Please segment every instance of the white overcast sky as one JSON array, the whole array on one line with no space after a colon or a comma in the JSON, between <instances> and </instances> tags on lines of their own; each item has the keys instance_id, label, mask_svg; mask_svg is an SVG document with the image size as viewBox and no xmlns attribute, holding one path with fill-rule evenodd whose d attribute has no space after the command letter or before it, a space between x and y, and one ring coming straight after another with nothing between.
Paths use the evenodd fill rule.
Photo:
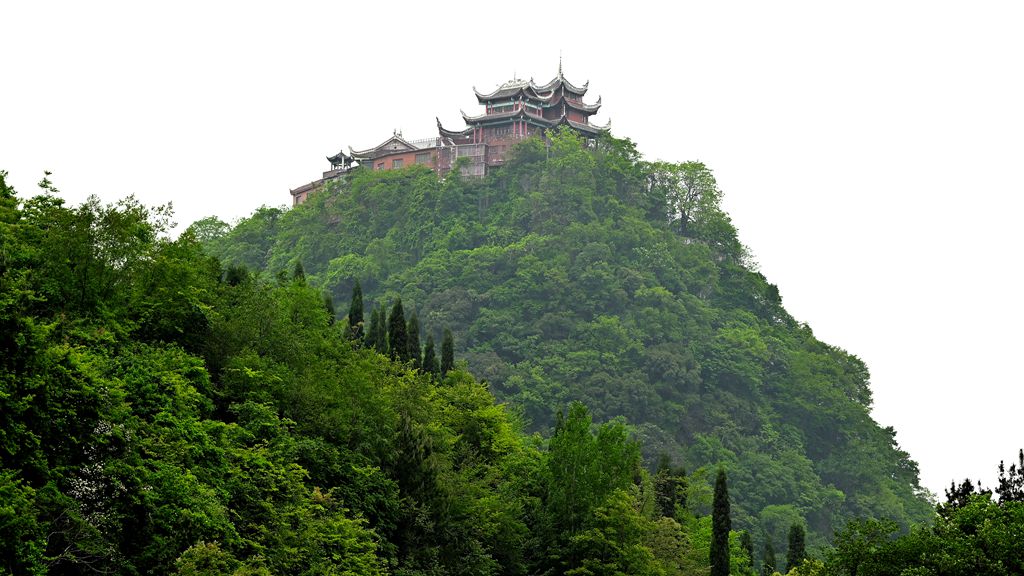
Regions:
<instances>
[{"instance_id":1,"label":"white overcast sky","mask_svg":"<svg viewBox=\"0 0 1024 576\"><path fill-rule=\"evenodd\" d=\"M0 3L0 167L23 195L31 194L44 169L72 203L94 193L109 202L133 193L148 205L172 201L182 225L211 214L231 221L262 205L290 204L288 190L318 177L331 153L374 146L398 128L409 138L436 136L435 115L451 128L462 127L459 109L479 113L471 87L487 90L514 76L546 81L555 75L561 52L566 75L574 84L590 80L589 102L604 96L598 124L612 118L614 134L632 138L648 159L703 161L713 169L725 194L725 206L768 279L779 286L787 309L825 341L864 358L872 372L876 420L897 429L899 442L920 464L924 484L939 495L954 477L979 479L991 487L999 460L1014 458L1024 439L1020 422L1024 397L1021 272L1024 142L1024 2L540 2L8 2Z\"/></svg>"}]
</instances>

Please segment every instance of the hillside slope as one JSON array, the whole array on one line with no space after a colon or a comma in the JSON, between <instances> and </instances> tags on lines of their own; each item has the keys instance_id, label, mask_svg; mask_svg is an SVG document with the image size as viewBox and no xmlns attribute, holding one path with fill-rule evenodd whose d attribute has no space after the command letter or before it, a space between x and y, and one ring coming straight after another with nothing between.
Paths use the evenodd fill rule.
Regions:
<instances>
[{"instance_id":1,"label":"hillside slope","mask_svg":"<svg viewBox=\"0 0 1024 576\"><path fill-rule=\"evenodd\" d=\"M293 210L262 208L230 229L214 218L193 225L212 253L226 262L279 274L301 261L309 280L344 302L358 278L368 301L390 302L397 295L432 329L452 328L460 358L497 396L521 410L535 430L550 429L556 412L575 399L587 403L598 420L624 415L649 454L665 453L699 475L708 465L723 464L729 469L736 525L781 540L791 523L803 519L818 538L829 535L849 517L889 517L904 526L931 518L932 510L918 482L917 466L895 441L895 432L872 421L868 370L856 356L817 340L808 326L795 321L783 308L778 290L752 268L727 216L719 209L720 193L709 170L699 163L644 163L630 141L607 138L590 150L571 134L557 134L548 146L536 139L523 142L503 169L484 180L438 179L430 170L360 171ZM707 512L711 495L698 491L689 499L696 512Z\"/></svg>"}]
</instances>

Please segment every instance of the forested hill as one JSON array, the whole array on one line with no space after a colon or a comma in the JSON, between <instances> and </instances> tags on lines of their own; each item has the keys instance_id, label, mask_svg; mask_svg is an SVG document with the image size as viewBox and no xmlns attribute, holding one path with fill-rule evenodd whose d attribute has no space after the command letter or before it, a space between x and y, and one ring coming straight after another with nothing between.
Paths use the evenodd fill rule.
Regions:
<instances>
[{"instance_id":1,"label":"forested hill","mask_svg":"<svg viewBox=\"0 0 1024 576\"><path fill-rule=\"evenodd\" d=\"M607 137L588 149L571 133L556 134L548 146L538 140L523 141L503 167L485 179L439 178L422 166L394 171L357 171L291 211L264 207L231 228L213 217L197 222L191 229L221 261L278 276L302 265L308 282L346 303L357 279L368 301L389 306L398 296L437 340L443 327L453 331L457 357L501 399L522 413L533 430L550 431L557 412L576 399L587 405L598 420L624 415L650 461L663 453L698 477L719 464L728 468L734 525L781 542L792 523L805 523L816 537L832 535L833 529L852 517L890 518L905 526L934 514L918 483L917 466L897 444L894 431L872 421L868 370L857 357L821 341L785 311L778 290L753 268L727 215L720 210L721 194L709 169L696 161L679 164L643 161L631 142ZM696 513L708 512L711 492L696 490L689 503Z\"/></svg>"}]
</instances>

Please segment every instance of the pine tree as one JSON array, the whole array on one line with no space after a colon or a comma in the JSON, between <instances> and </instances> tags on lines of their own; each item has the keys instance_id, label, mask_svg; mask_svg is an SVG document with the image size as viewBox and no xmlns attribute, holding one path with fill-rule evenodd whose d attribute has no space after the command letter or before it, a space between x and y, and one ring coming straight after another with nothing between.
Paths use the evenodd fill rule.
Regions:
<instances>
[{"instance_id":1,"label":"pine tree","mask_svg":"<svg viewBox=\"0 0 1024 576\"><path fill-rule=\"evenodd\" d=\"M305 285L305 276L304 269L300 260L297 260L294 267L292 277L293 281L302 285Z\"/></svg>"},{"instance_id":2,"label":"pine tree","mask_svg":"<svg viewBox=\"0 0 1024 576\"><path fill-rule=\"evenodd\" d=\"M446 328L443 334L443 338L441 350L440 372L442 379L454 366L454 350L453 339L451 331Z\"/></svg>"},{"instance_id":3,"label":"pine tree","mask_svg":"<svg viewBox=\"0 0 1024 576\"><path fill-rule=\"evenodd\" d=\"M434 340L432 334L428 334L425 347L422 363L422 371L430 375L435 378L440 375L440 368L436 354Z\"/></svg>"},{"instance_id":4,"label":"pine tree","mask_svg":"<svg viewBox=\"0 0 1024 576\"><path fill-rule=\"evenodd\" d=\"M419 335L420 329L418 317L414 309L409 319L407 327L408 349L408 355L412 362L413 368L419 368L421 365L422 352Z\"/></svg>"},{"instance_id":5,"label":"pine tree","mask_svg":"<svg viewBox=\"0 0 1024 576\"><path fill-rule=\"evenodd\" d=\"M410 359L409 352L409 342L406 321L404 315L404 310L399 296L393 305L388 321L388 353L391 358L400 362L405 362Z\"/></svg>"},{"instance_id":6,"label":"pine tree","mask_svg":"<svg viewBox=\"0 0 1024 576\"><path fill-rule=\"evenodd\" d=\"M337 312L336 311L332 295L329 293L324 293L324 304L328 317L328 321L329 325L333 326L335 324Z\"/></svg>"},{"instance_id":7,"label":"pine tree","mask_svg":"<svg viewBox=\"0 0 1024 576\"><path fill-rule=\"evenodd\" d=\"M788 547L786 561L786 568L787 572L792 570L796 567L806 558L805 539L805 531L802 525L798 524L793 524L790 529L788 537Z\"/></svg>"},{"instance_id":8,"label":"pine tree","mask_svg":"<svg viewBox=\"0 0 1024 576\"><path fill-rule=\"evenodd\" d=\"M730 507L725 470L720 468L718 472L715 484L712 515L712 530L710 552L711 576L728 576L730 567L729 533L731 529Z\"/></svg>"},{"instance_id":9,"label":"pine tree","mask_svg":"<svg viewBox=\"0 0 1024 576\"><path fill-rule=\"evenodd\" d=\"M770 541L766 541L763 554L761 576L771 576L775 571L775 564L776 562L774 549Z\"/></svg>"},{"instance_id":10,"label":"pine tree","mask_svg":"<svg viewBox=\"0 0 1024 576\"><path fill-rule=\"evenodd\" d=\"M363 311L362 290L358 279L356 279L353 288L350 306L348 314L349 333L350 339L357 340L363 338L363 320L364 322Z\"/></svg>"}]
</instances>

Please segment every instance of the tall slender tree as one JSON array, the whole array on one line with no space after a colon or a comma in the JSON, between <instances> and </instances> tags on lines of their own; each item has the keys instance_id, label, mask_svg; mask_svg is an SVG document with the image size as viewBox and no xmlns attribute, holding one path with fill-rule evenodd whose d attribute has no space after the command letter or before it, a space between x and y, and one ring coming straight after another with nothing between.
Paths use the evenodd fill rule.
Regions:
<instances>
[{"instance_id":1,"label":"tall slender tree","mask_svg":"<svg viewBox=\"0 0 1024 576\"><path fill-rule=\"evenodd\" d=\"M297 260L293 269L292 280L304 286L306 282L304 270L301 260Z\"/></svg>"},{"instance_id":2,"label":"tall slender tree","mask_svg":"<svg viewBox=\"0 0 1024 576\"><path fill-rule=\"evenodd\" d=\"M428 333L422 363L422 371L428 374L435 378L440 375L440 368L436 353L433 335Z\"/></svg>"},{"instance_id":3,"label":"tall slender tree","mask_svg":"<svg viewBox=\"0 0 1024 576\"><path fill-rule=\"evenodd\" d=\"M324 294L324 306L328 316L328 322L332 327L335 323L337 314L332 295L329 292Z\"/></svg>"},{"instance_id":4,"label":"tall slender tree","mask_svg":"<svg viewBox=\"0 0 1024 576\"><path fill-rule=\"evenodd\" d=\"M660 514L665 517L674 518L677 506L686 509L686 485L685 470L680 467L673 467L667 454L662 454L659 458L658 467L654 478L655 500Z\"/></svg>"},{"instance_id":5,"label":"tall slender tree","mask_svg":"<svg viewBox=\"0 0 1024 576\"><path fill-rule=\"evenodd\" d=\"M374 342L374 346L377 351L382 354L386 354L387 352L388 335L387 318L387 314L385 306L382 301L378 306L377 312L379 329L377 331Z\"/></svg>"},{"instance_id":6,"label":"tall slender tree","mask_svg":"<svg viewBox=\"0 0 1024 576\"><path fill-rule=\"evenodd\" d=\"M786 568L787 572L792 570L798 566L806 557L805 540L805 532L804 527L800 524L793 524L790 529L788 536L788 545L786 561Z\"/></svg>"},{"instance_id":7,"label":"tall slender tree","mask_svg":"<svg viewBox=\"0 0 1024 576\"><path fill-rule=\"evenodd\" d=\"M754 551L752 538L749 532L745 530L741 532L740 539L740 546L746 553L750 561L750 565L753 566L754 556Z\"/></svg>"},{"instance_id":8,"label":"tall slender tree","mask_svg":"<svg viewBox=\"0 0 1024 576\"><path fill-rule=\"evenodd\" d=\"M420 327L417 312L413 310L409 319L407 327L408 349L408 355L412 362L413 368L418 368L421 366L422 352L419 335Z\"/></svg>"},{"instance_id":9,"label":"tall slender tree","mask_svg":"<svg viewBox=\"0 0 1024 576\"><path fill-rule=\"evenodd\" d=\"M443 339L441 349L440 372L442 379L454 366L454 350L453 337L451 331L446 328L443 334Z\"/></svg>"},{"instance_id":10,"label":"tall slender tree","mask_svg":"<svg viewBox=\"0 0 1024 576\"><path fill-rule=\"evenodd\" d=\"M349 337L354 340L360 340L363 336L363 321L364 323L362 293L361 284L356 278L352 291L351 301L348 313Z\"/></svg>"},{"instance_id":11,"label":"tall slender tree","mask_svg":"<svg viewBox=\"0 0 1024 576\"><path fill-rule=\"evenodd\" d=\"M762 560L761 576L771 576L775 571L776 560L774 548L769 540L766 539Z\"/></svg>"},{"instance_id":12,"label":"tall slender tree","mask_svg":"<svg viewBox=\"0 0 1024 576\"><path fill-rule=\"evenodd\" d=\"M710 551L711 576L728 576L730 565L729 534L731 529L730 506L728 493L726 473L723 468L719 468L715 484L712 515L712 529Z\"/></svg>"},{"instance_id":13,"label":"tall slender tree","mask_svg":"<svg viewBox=\"0 0 1024 576\"><path fill-rule=\"evenodd\" d=\"M410 360L409 351L409 343L406 320L405 321L404 311L400 297L397 297L393 306L388 321L388 353L391 358L400 362L404 362Z\"/></svg>"}]
</instances>

